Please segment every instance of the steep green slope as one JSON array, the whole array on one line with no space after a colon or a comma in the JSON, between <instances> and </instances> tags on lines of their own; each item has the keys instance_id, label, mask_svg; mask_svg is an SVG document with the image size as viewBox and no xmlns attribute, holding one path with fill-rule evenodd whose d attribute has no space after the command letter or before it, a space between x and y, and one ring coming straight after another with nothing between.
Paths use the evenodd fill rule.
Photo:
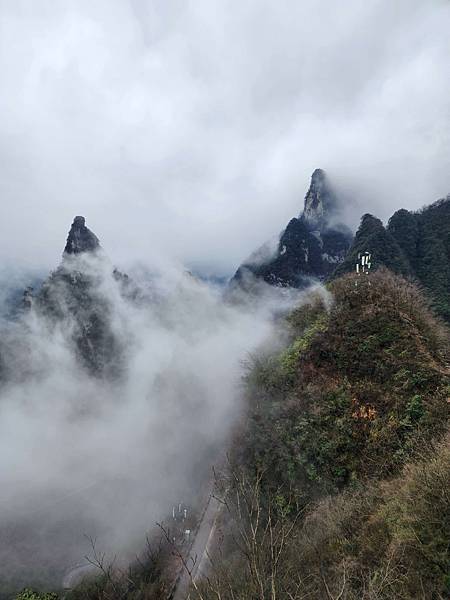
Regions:
<instances>
[{"instance_id":1,"label":"steep green slope","mask_svg":"<svg viewBox=\"0 0 450 600\"><path fill-rule=\"evenodd\" d=\"M415 272L419 280L431 294L434 300L436 308L445 319L450 321L450 196L445 200L439 201L417 215L418 227L416 254L410 256L410 261L415 267Z\"/></svg>"},{"instance_id":2,"label":"steep green slope","mask_svg":"<svg viewBox=\"0 0 450 600\"><path fill-rule=\"evenodd\" d=\"M445 333L428 310L424 298L412 284L380 269L370 277L370 282L361 282L355 287L356 277L347 276L334 282L331 287L335 302L329 313L318 299L312 308L296 310L290 318L295 336L291 345L281 354L258 361L249 375L248 382L252 410L249 433L253 443L246 449L251 455L247 460L277 476L276 484L296 485L302 491L316 483L327 489L334 489L361 478L387 476L396 473L412 451L417 435L434 437L441 429L447 410L450 376L445 357L447 349Z\"/></svg>"}]
</instances>

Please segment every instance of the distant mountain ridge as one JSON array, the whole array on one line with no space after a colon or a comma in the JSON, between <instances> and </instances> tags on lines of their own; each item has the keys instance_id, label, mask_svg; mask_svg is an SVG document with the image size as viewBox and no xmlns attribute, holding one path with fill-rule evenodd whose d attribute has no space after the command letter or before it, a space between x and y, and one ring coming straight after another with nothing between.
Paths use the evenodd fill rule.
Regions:
<instances>
[{"instance_id":1,"label":"distant mountain ridge","mask_svg":"<svg viewBox=\"0 0 450 600\"><path fill-rule=\"evenodd\" d=\"M300 216L291 220L281 235L274 256L266 258L266 247L264 246L241 265L231 281L231 286L240 285L245 287L251 278L261 279L271 285L300 288L307 287L313 278L325 280L344 259L351 244L352 234L344 224L336 224L339 208L339 202L324 171L317 168L312 175L310 187L305 197L304 208Z\"/></svg>"},{"instance_id":2,"label":"distant mountain ridge","mask_svg":"<svg viewBox=\"0 0 450 600\"><path fill-rule=\"evenodd\" d=\"M377 218L369 214L364 215L351 247L344 261L336 270L333 276L335 278L354 270L358 254L367 250L371 252L373 269L384 266L394 272L417 280L427 291L437 313L450 322L450 194L445 198L441 199L417 212L400 209L389 219L387 227Z\"/></svg>"},{"instance_id":3,"label":"distant mountain ridge","mask_svg":"<svg viewBox=\"0 0 450 600\"><path fill-rule=\"evenodd\" d=\"M416 212L401 209L395 212L385 227L381 220L370 214L363 215L360 226L354 237L346 226L340 224L338 219L340 200L336 195L324 171L317 168L312 175L310 187L305 197L304 208L299 217L292 219L280 236L275 249L270 252L268 243L262 246L239 267L229 285L230 290L241 289L247 292L258 291L255 287L257 280L274 286L300 288L307 288L314 280L327 281L354 271L359 254L368 251L372 254L372 270L384 266L395 273L411 278L421 284L429 294L435 311L446 320L450 320L450 195Z\"/></svg>"}]
</instances>

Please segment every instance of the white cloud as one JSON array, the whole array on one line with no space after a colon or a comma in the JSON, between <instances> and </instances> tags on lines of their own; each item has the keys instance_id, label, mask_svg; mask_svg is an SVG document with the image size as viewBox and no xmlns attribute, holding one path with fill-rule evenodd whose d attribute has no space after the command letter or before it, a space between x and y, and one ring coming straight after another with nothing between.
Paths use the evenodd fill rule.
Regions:
<instances>
[{"instance_id":1,"label":"white cloud","mask_svg":"<svg viewBox=\"0 0 450 600\"><path fill-rule=\"evenodd\" d=\"M448 76L450 6L444 0L354 1L343 3L321 0L273 2L206 0L188 4L181 2L106 1L30 2L0 2L0 143L1 253L4 261L53 266L63 245L65 232L74 214L83 214L115 261L142 260L160 254L189 263L231 272L259 244L281 229L300 209L311 171L320 165L359 203L352 222L369 209L384 218L401 205L415 209L449 192L449 80Z\"/></svg>"},{"instance_id":2,"label":"white cloud","mask_svg":"<svg viewBox=\"0 0 450 600\"><path fill-rule=\"evenodd\" d=\"M31 584L36 569L45 582L50 573L62 577L64 570L81 559L89 549L84 534L99 538L100 547L109 555L142 548L146 534L156 521L168 517L173 502L194 502L217 461L241 409L242 361L273 334L273 313L305 299L305 294L295 289L286 294L267 285L269 296L257 305L224 304L219 293L166 263L162 273L155 273L151 287L153 302L131 302L121 295L108 260L80 256L71 261L73 269L94 275L90 296L102 298L102 310L122 352L115 355L121 367L113 380L92 376L79 364L72 337L78 323L67 313L62 321L44 318L40 312L33 310L23 319L2 327L0 354L1 381L0 396L0 534L11 538L0 548L0 571L13 579L20 574L23 584ZM60 288L62 304L74 299Z\"/></svg>"}]
</instances>

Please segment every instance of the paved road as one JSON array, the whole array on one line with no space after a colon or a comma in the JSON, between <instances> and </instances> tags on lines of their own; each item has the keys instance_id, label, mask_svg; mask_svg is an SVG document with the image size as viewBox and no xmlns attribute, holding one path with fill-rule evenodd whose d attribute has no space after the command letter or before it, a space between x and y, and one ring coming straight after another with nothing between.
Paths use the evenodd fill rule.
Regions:
<instances>
[{"instance_id":1,"label":"paved road","mask_svg":"<svg viewBox=\"0 0 450 600\"><path fill-rule=\"evenodd\" d=\"M209 564L208 553L211 548L218 518L222 505L219 500L211 495L209 499L186 562L191 572L190 575L183 566L173 595L171 600L186 600L191 582L191 580L198 581L207 573ZM96 569L93 565L86 563L75 567L68 572L64 577L62 584L63 590L69 590L81 583L84 578Z\"/></svg>"},{"instance_id":2,"label":"paved road","mask_svg":"<svg viewBox=\"0 0 450 600\"><path fill-rule=\"evenodd\" d=\"M196 535L187 560L187 564L191 572L191 576L183 566L172 600L186 600L191 582L191 577L196 582L200 580L206 573L209 565L208 552L210 551L216 527L218 517L222 505L215 497L210 496L206 509Z\"/></svg>"}]
</instances>

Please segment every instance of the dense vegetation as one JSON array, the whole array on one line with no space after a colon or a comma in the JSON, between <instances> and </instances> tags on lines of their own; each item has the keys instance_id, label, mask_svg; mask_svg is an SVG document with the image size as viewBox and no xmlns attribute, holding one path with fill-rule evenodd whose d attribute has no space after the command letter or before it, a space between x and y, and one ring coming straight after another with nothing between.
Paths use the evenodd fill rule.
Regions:
<instances>
[{"instance_id":1,"label":"dense vegetation","mask_svg":"<svg viewBox=\"0 0 450 600\"><path fill-rule=\"evenodd\" d=\"M404 462L412 447L411 438L435 434L440 429L450 381L443 353L445 349L445 333L428 312L425 302L414 286L384 271L374 273L369 282L357 282L353 276L347 276L333 283L332 290L335 302L329 313L319 298L312 306L294 312L290 317L294 338L292 344L280 355L258 360L249 377L251 401L256 410L252 415L251 431L253 442L251 448L256 466L278 474L278 483L298 484L299 490L319 483L331 490L366 476L393 474Z\"/></svg>"},{"instance_id":2,"label":"dense vegetation","mask_svg":"<svg viewBox=\"0 0 450 600\"><path fill-rule=\"evenodd\" d=\"M259 598L403 600L447 598L450 593L450 438L447 433L450 386L447 331L432 315L422 294L409 282L381 268L364 282L349 274L331 284L334 302L329 311L319 296L290 316L291 343L283 352L255 359L247 379L249 410L248 422L240 433L231 468L224 523L228 535L213 563L210 581L198 594L204 598Z\"/></svg>"},{"instance_id":3,"label":"dense vegetation","mask_svg":"<svg viewBox=\"0 0 450 600\"><path fill-rule=\"evenodd\" d=\"M352 246L345 260L336 271L337 276L354 270L358 253L368 250L372 253L374 269L384 266L399 274L414 277L428 291L435 309L445 320L450 321L450 206L450 196L416 212L412 212L402 209L396 212L389 221L387 228L383 226L382 222L371 215L364 215Z\"/></svg>"},{"instance_id":4,"label":"dense vegetation","mask_svg":"<svg viewBox=\"0 0 450 600\"><path fill-rule=\"evenodd\" d=\"M30 589L24 589L16 598L16 600L57 600L58 597L56 593L48 592L50 593L41 593L34 591Z\"/></svg>"}]
</instances>

